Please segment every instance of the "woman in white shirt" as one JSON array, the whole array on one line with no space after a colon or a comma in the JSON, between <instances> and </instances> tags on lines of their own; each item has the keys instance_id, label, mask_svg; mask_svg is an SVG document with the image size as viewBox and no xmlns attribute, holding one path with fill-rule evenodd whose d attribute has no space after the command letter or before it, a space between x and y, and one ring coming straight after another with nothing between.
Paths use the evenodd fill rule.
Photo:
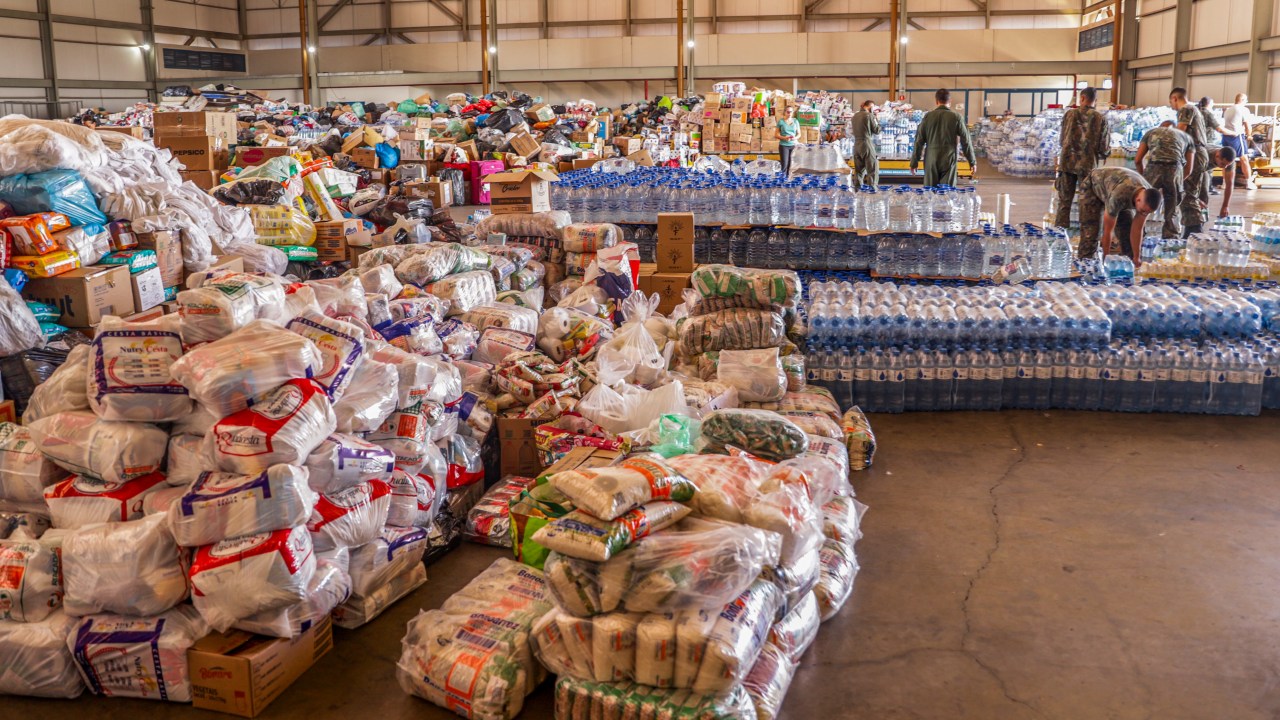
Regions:
<instances>
[{"instance_id":1,"label":"woman in white shirt","mask_svg":"<svg viewBox=\"0 0 1280 720\"><path fill-rule=\"evenodd\" d=\"M1224 120L1220 129L1223 139L1223 146L1234 149L1248 190L1256 189L1251 176L1251 170L1247 154L1248 140L1250 133L1250 114L1245 105L1248 99L1246 94L1240 93L1236 95L1234 104L1223 109Z\"/></svg>"}]
</instances>

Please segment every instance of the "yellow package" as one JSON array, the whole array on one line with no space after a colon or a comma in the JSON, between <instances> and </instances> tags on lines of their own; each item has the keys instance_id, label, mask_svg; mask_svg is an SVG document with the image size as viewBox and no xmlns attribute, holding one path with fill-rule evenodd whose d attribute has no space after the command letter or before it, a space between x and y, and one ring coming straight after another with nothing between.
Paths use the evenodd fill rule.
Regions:
<instances>
[{"instance_id":1,"label":"yellow package","mask_svg":"<svg viewBox=\"0 0 1280 720\"><path fill-rule=\"evenodd\" d=\"M60 251L42 255L15 255L10 260L10 265L36 277L53 277L77 268L81 266L79 257L73 251Z\"/></svg>"}]
</instances>

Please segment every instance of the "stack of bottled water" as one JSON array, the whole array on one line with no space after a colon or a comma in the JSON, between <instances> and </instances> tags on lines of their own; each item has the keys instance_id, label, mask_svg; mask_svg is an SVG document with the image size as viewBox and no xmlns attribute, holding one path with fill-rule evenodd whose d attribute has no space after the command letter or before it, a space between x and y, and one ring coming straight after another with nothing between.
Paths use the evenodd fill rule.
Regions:
<instances>
[{"instance_id":1,"label":"stack of bottled water","mask_svg":"<svg viewBox=\"0 0 1280 720\"><path fill-rule=\"evenodd\" d=\"M1269 256L1280 255L1280 218L1273 223L1261 226L1254 232L1252 248L1254 252Z\"/></svg>"},{"instance_id":2,"label":"stack of bottled water","mask_svg":"<svg viewBox=\"0 0 1280 720\"><path fill-rule=\"evenodd\" d=\"M1055 228L1042 229L1031 225L1005 226L998 230L987 225L981 234L945 236L941 238L908 234L880 236L876 238L872 267L877 275L897 277L911 276L964 278L975 279L993 277L1003 268L1021 258L1026 260L1033 278L1062 279L1070 276L1073 265L1073 252L1065 231Z\"/></svg>"},{"instance_id":3,"label":"stack of bottled water","mask_svg":"<svg viewBox=\"0 0 1280 720\"><path fill-rule=\"evenodd\" d=\"M1259 245L1257 233L1252 239L1240 230L1226 231L1214 231L1194 234L1183 243L1183 249L1180 255L1172 259L1158 257L1152 262L1143 265L1139 273L1143 277L1157 279L1267 279L1271 274L1271 268L1262 259L1263 255L1251 255L1255 245ZM1176 248L1179 241L1161 241L1171 243L1170 250ZM1144 255L1148 245L1144 241Z\"/></svg>"},{"instance_id":4,"label":"stack of bottled water","mask_svg":"<svg viewBox=\"0 0 1280 720\"><path fill-rule=\"evenodd\" d=\"M1010 119L1000 122L984 119L979 124L974 144L984 152L994 167L1002 173L1017 177L1053 177L1056 171L1056 162L1061 150L1059 139L1063 110L1053 109L1028 119Z\"/></svg>"},{"instance_id":5,"label":"stack of bottled water","mask_svg":"<svg viewBox=\"0 0 1280 720\"><path fill-rule=\"evenodd\" d=\"M872 412L1017 408L1059 408L1141 412L1181 412L1223 414L1253 414L1280 406L1280 295L1274 288L1243 288L1238 285L1137 288L1042 282L1030 287L959 288L899 286L880 283L815 283L810 286L808 371L810 382L828 387L843 405L857 404Z\"/></svg>"},{"instance_id":6,"label":"stack of bottled water","mask_svg":"<svg viewBox=\"0 0 1280 720\"><path fill-rule=\"evenodd\" d=\"M1207 233L1196 233L1191 235L1186 242L1185 258L1187 262L1200 265L1220 265L1226 267L1242 267L1247 264L1252 247L1252 240L1242 232L1223 232L1215 231Z\"/></svg>"}]
</instances>

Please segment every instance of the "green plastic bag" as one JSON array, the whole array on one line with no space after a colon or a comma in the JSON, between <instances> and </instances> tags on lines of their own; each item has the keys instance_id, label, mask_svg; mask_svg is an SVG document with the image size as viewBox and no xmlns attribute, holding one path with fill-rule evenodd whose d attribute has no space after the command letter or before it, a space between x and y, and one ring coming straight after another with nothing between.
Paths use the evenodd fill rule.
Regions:
<instances>
[{"instance_id":1,"label":"green plastic bag","mask_svg":"<svg viewBox=\"0 0 1280 720\"><path fill-rule=\"evenodd\" d=\"M509 504L509 511L513 553L517 561L542 570L549 550L531 538L540 529L554 520L564 516L576 509L569 499L548 483L547 475L538 477L533 485L512 499Z\"/></svg>"},{"instance_id":2,"label":"green plastic bag","mask_svg":"<svg viewBox=\"0 0 1280 720\"><path fill-rule=\"evenodd\" d=\"M413 115L420 111L417 103L410 99L406 99L398 104L397 109L398 111L407 115Z\"/></svg>"},{"instance_id":3,"label":"green plastic bag","mask_svg":"<svg viewBox=\"0 0 1280 720\"><path fill-rule=\"evenodd\" d=\"M669 458L694 452L694 445L699 438L701 425L700 421L682 415L666 414L658 419L657 433L659 442L650 447L650 451L658 454L665 458Z\"/></svg>"},{"instance_id":4,"label":"green plastic bag","mask_svg":"<svg viewBox=\"0 0 1280 720\"><path fill-rule=\"evenodd\" d=\"M318 250L313 247L298 245L279 245L275 248L285 252L290 262L313 262L318 260Z\"/></svg>"}]
</instances>

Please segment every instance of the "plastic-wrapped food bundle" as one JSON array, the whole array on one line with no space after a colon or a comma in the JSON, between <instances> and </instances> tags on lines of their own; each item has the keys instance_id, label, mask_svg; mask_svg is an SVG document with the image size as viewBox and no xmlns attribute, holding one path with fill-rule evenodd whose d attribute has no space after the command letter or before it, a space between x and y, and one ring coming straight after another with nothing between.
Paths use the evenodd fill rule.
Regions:
<instances>
[{"instance_id":1,"label":"plastic-wrapped food bundle","mask_svg":"<svg viewBox=\"0 0 1280 720\"><path fill-rule=\"evenodd\" d=\"M768 310L745 308L734 308L682 319L678 324L681 346L687 357L707 351L751 349L780 346L786 339L784 322L781 315Z\"/></svg>"},{"instance_id":2,"label":"plastic-wrapped food bundle","mask_svg":"<svg viewBox=\"0 0 1280 720\"><path fill-rule=\"evenodd\" d=\"M49 519L39 514L28 512L10 512L0 511L0 540L32 540L40 538L50 525Z\"/></svg>"},{"instance_id":3,"label":"plastic-wrapped food bundle","mask_svg":"<svg viewBox=\"0 0 1280 720\"><path fill-rule=\"evenodd\" d=\"M505 328L529 334L536 334L538 323L538 312L534 309L505 303L495 302L474 307L462 316L463 320L475 326L478 330L482 331L490 327Z\"/></svg>"},{"instance_id":4,"label":"plastic-wrapped food bundle","mask_svg":"<svg viewBox=\"0 0 1280 720\"><path fill-rule=\"evenodd\" d=\"M834 422L827 414L813 411L778 411L779 415L794 423L807 435L814 435L838 440L844 437L839 424Z\"/></svg>"},{"instance_id":5,"label":"plastic-wrapped food bundle","mask_svg":"<svg viewBox=\"0 0 1280 720\"><path fill-rule=\"evenodd\" d=\"M75 530L65 535L62 541L62 565L64 588L64 609L68 614L78 616L107 612L133 616L153 616L165 611L187 598L188 588L182 556L163 515L153 515L129 522L104 524Z\"/></svg>"},{"instance_id":6,"label":"plastic-wrapped food bundle","mask_svg":"<svg viewBox=\"0 0 1280 720\"><path fill-rule=\"evenodd\" d=\"M469 357L476 347L479 337L479 333L475 327L456 318L452 318L435 326L435 330L442 344L441 352L449 358L455 360Z\"/></svg>"},{"instance_id":7,"label":"plastic-wrapped food bundle","mask_svg":"<svg viewBox=\"0 0 1280 720\"><path fill-rule=\"evenodd\" d=\"M419 472L428 459L428 423L422 412L422 404L392 412L377 429L366 436L369 441L393 452L396 457L396 465L406 471L413 473Z\"/></svg>"},{"instance_id":8,"label":"plastic-wrapped food bundle","mask_svg":"<svg viewBox=\"0 0 1280 720\"><path fill-rule=\"evenodd\" d=\"M470 542L501 547L512 547L510 520L510 502L535 482L534 478L518 476L507 476L487 491L478 503L468 513L463 537Z\"/></svg>"},{"instance_id":9,"label":"plastic-wrapped food bundle","mask_svg":"<svg viewBox=\"0 0 1280 720\"><path fill-rule=\"evenodd\" d=\"M40 451L38 445L29 428L12 423L0 423L0 500L23 504L34 504L43 509L43 495L45 488L54 484L66 476L66 471L46 458Z\"/></svg>"},{"instance_id":10,"label":"plastic-wrapped food bundle","mask_svg":"<svg viewBox=\"0 0 1280 720\"><path fill-rule=\"evenodd\" d=\"M446 474L446 484L449 489L459 488L484 480L484 468L481 455L482 451L479 442L473 438L455 434L451 434L436 443L447 465Z\"/></svg>"},{"instance_id":11,"label":"plastic-wrapped food bundle","mask_svg":"<svg viewBox=\"0 0 1280 720\"><path fill-rule=\"evenodd\" d=\"M187 488L183 486L167 486L149 493L142 498L142 516L168 513L170 508L186 493Z\"/></svg>"},{"instance_id":12,"label":"plastic-wrapped food bundle","mask_svg":"<svg viewBox=\"0 0 1280 720\"><path fill-rule=\"evenodd\" d=\"M27 623L41 622L62 604L61 562L58 550L52 543L32 540L0 540L0 621L12 621ZM3 692L5 673L0 672L0 692ZM5 663L0 658L0 668ZM8 623L0 622L0 628Z\"/></svg>"},{"instance_id":13,"label":"plastic-wrapped food bundle","mask_svg":"<svg viewBox=\"0 0 1280 720\"><path fill-rule=\"evenodd\" d=\"M692 287L703 299L731 299L744 302L743 307L757 307L762 308L791 306L796 304L801 294L802 289L799 277L794 271L751 269L727 265L712 264L698 266L691 278Z\"/></svg>"},{"instance_id":14,"label":"plastic-wrapped food bundle","mask_svg":"<svg viewBox=\"0 0 1280 720\"><path fill-rule=\"evenodd\" d=\"M204 448L204 439L198 436L179 434L170 437L166 462L165 478L169 485L184 487L190 485L203 472L215 464L206 454Z\"/></svg>"},{"instance_id":15,"label":"plastic-wrapped food bundle","mask_svg":"<svg viewBox=\"0 0 1280 720\"><path fill-rule=\"evenodd\" d=\"M394 310L396 306L392 305L392 321L378 325L375 329L387 342L404 351L421 355L433 355L446 351L445 336L436 325L430 315L411 315L396 320Z\"/></svg>"},{"instance_id":16,"label":"plastic-wrapped food bundle","mask_svg":"<svg viewBox=\"0 0 1280 720\"><path fill-rule=\"evenodd\" d=\"M823 520L823 537L853 546L862 536L860 526L861 520L868 507L850 496L840 496L832 499L822 506Z\"/></svg>"},{"instance_id":17,"label":"plastic-wrapped food bundle","mask_svg":"<svg viewBox=\"0 0 1280 720\"><path fill-rule=\"evenodd\" d=\"M748 457L723 455L696 455L688 454L670 458L667 463L694 482L699 489L689 504L695 516L717 519L739 523L744 522L743 513L759 494L759 488L769 474L769 468L766 464Z\"/></svg>"},{"instance_id":18,"label":"plastic-wrapped food bundle","mask_svg":"<svg viewBox=\"0 0 1280 720\"><path fill-rule=\"evenodd\" d=\"M200 548L193 557L190 573L194 606L213 629L223 632L238 620L264 611L287 606L305 600L308 586L315 571L316 560L310 536L304 526L291 529L238 537Z\"/></svg>"},{"instance_id":19,"label":"plastic-wrapped food bundle","mask_svg":"<svg viewBox=\"0 0 1280 720\"><path fill-rule=\"evenodd\" d=\"M859 567L853 545L839 540L826 539L820 551L821 573L819 581L814 591L819 607L822 621L830 620L841 609L851 593Z\"/></svg>"},{"instance_id":20,"label":"plastic-wrapped food bundle","mask_svg":"<svg viewBox=\"0 0 1280 720\"><path fill-rule=\"evenodd\" d=\"M206 452L224 471L247 474L256 473L278 464L302 465L312 451L336 428L337 421L327 394L321 385L310 379L294 379L269 392L256 401L252 407L232 414L217 422L205 438Z\"/></svg>"},{"instance_id":21,"label":"plastic-wrapped food bundle","mask_svg":"<svg viewBox=\"0 0 1280 720\"><path fill-rule=\"evenodd\" d=\"M208 633L209 627L193 607L184 605L152 617L141 618L116 615L96 615L82 619L67 638L67 646L74 657L81 677L91 693L103 696L190 702L191 696L187 658L189 648Z\"/></svg>"},{"instance_id":22,"label":"plastic-wrapped food bundle","mask_svg":"<svg viewBox=\"0 0 1280 720\"><path fill-rule=\"evenodd\" d=\"M183 324L183 340L189 344L219 340L250 325L257 318L275 318L280 310L285 307L285 294L281 285L273 279L244 274L223 275L197 288L181 291L176 295Z\"/></svg>"},{"instance_id":23,"label":"plastic-wrapped food bundle","mask_svg":"<svg viewBox=\"0 0 1280 720\"><path fill-rule=\"evenodd\" d=\"M192 405L185 388L173 380L170 373L171 366L183 353L183 343L176 321L163 319L145 323L127 323L112 316L102 320L93 341L87 388L87 395L91 409L105 420L153 422L173 421L190 413Z\"/></svg>"},{"instance_id":24,"label":"plastic-wrapped food bundle","mask_svg":"<svg viewBox=\"0 0 1280 720\"><path fill-rule=\"evenodd\" d=\"M310 487L317 492L324 494L336 493L368 481L377 480L385 483L390 480L395 460L394 453L355 436L344 434L332 434L320 443L305 460Z\"/></svg>"},{"instance_id":25,"label":"plastic-wrapped food bundle","mask_svg":"<svg viewBox=\"0 0 1280 720\"><path fill-rule=\"evenodd\" d=\"M450 301L449 315L457 315L465 313L479 306L494 302L496 298L496 288L491 274L484 271L471 271L448 276L425 287L429 293Z\"/></svg>"},{"instance_id":26,"label":"plastic-wrapped food bundle","mask_svg":"<svg viewBox=\"0 0 1280 720\"><path fill-rule=\"evenodd\" d=\"M782 365L777 347L763 349L745 350L722 350L718 357L716 380L737 389L739 400L751 402L770 402L780 400L787 390L787 376Z\"/></svg>"},{"instance_id":27,"label":"plastic-wrapped food bundle","mask_svg":"<svg viewBox=\"0 0 1280 720\"><path fill-rule=\"evenodd\" d=\"M711 451L721 451L729 447L735 447L762 458L773 460L784 460L804 453L809 447L809 437L793 423L774 412L748 409L727 409L714 411L704 419L702 427L703 438Z\"/></svg>"},{"instance_id":28,"label":"plastic-wrapped food bundle","mask_svg":"<svg viewBox=\"0 0 1280 720\"><path fill-rule=\"evenodd\" d=\"M476 361L494 364L499 363L512 354L528 352L534 349L536 342L535 335L515 330L496 327L490 327L481 332L473 357Z\"/></svg>"},{"instance_id":29,"label":"plastic-wrapped food bundle","mask_svg":"<svg viewBox=\"0 0 1280 720\"><path fill-rule=\"evenodd\" d=\"M386 518L386 525L397 527L429 527L442 500L442 491L438 490L434 481L430 478L422 475L406 472L397 468L390 483L389 511Z\"/></svg>"},{"instance_id":30,"label":"plastic-wrapped food bundle","mask_svg":"<svg viewBox=\"0 0 1280 720\"><path fill-rule=\"evenodd\" d=\"M814 456L828 461L837 467L839 475L844 478L848 478L850 470L848 460L848 454L845 446L840 440L814 435L808 435L808 447L804 456Z\"/></svg>"},{"instance_id":31,"label":"plastic-wrapped food bundle","mask_svg":"<svg viewBox=\"0 0 1280 720\"><path fill-rule=\"evenodd\" d=\"M397 408L399 375L395 365L377 360L371 356L365 358L356 369L351 383L342 397L333 407L337 422L336 429L344 433L362 433L376 431ZM397 393L389 393L388 388L397 387Z\"/></svg>"},{"instance_id":32,"label":"plastic-wrapped food bundle","mask_svg":"<svg viewBox=\"0 0 1280 720\"><path fill-rule=\"evenodd\" d=\"M760 494L743 510L743 521L749 525L778 533L782 537L781 560L784 565L789 565L821 544L822 515L820 511L812 502L803 487L787 485Z\"/></svg>"},{"instance_id":33,"label":"plastic-wrapped food bundle","mask_svg":"<svg viewBox=\"0 0 1280 720\"><path fill-rule=\"evenodd\" d=\"M78 697L84 689L68 640L79 621L60 611L56 611L37 622L0 622L0 695L13 695L68 699Z\"/></svg>"},{"instance_id":34,"label":"plastic-wrapped food bundle","mask_svg":"<svg viewBox=\"0 0 1280 720\"><path fill-rule=\"evenodd\" d=\"M559 210L550 212L532 213L517 213L494 215L485 218L476 225L475 233L477 238L485 239L491 234L499 233L514 237L528 237L562 239L565 228L571 224L570 214L566 211Z\"/></svg>"},{"instance_id":35,"label":"plastic-wrapped food bundle","mask_svg":"<svg viewBox=\"0 0 1280 720\"><path fill-rule=\"evenodd\" d=\"M170 427L172 435L184 434L202 438L209 433L213 426L220 417L216 417L199 404L195 404L191 413L173 423Z\"/></svg>"},{"instance_id":36,"label":"plastic-wrapped food bundle","mask_svg":"<svg viewBox=\"0 0 1280 720\"><path fill-rule=\"evenodd\" d=\"M407 571L392 578L386 583L367 594L352 593L350 597L332 611L331 615L336 626L350 629L354 629L362 626L378 616L388 607L424 584L427 579L426 568L421 564L416 564Z\"/></svg>"},{"instance_id":37,"label":"plastic-wrapped food bundle","mask_svg":"<svg viewBox=\"0 0 1280 720\"><path fill-rule=\"evenodd\" d=\"M771 720L778 715L794 675L798 663L788 657L779 649L771 645L766 645L743 681L743 687L752 699L758 720Z\"/></svg>"},{"instance_id":38,"label":"plastic-wrapped food bundle","mask_svg":"<svg viewBox=\"0 0 1280 720\"><path fill-rule=\"evenodd\" d=\"M255 240L258 244L275 246L290 245L310 246L314 243L316 234L315 226L305 212L288 205L271 205L253 204L247 206L254 226Z\"/></svg>"},{"instance_id":39,"label":"plastic-wrapped food bundle","mask_svg":"<svg viewBox=\"0 0 1280 720\"><path fill-rule=\"evenodd\" d=\"M797 662L817 636L821 622L817 597L813 592L808 592L779 620L769 629L768 643L781 651L792 661Z\"/></svg>"},{"instance_id":40,"label":"plastic-wrapped food bundle","mask_svg":"<svg viewBox=\"0 0 1280 720\"><path fill-rule=\"evenodd\" d=\"M614 466L560 472L549 476L550 483L571 499L578 508L600 519L610 520L650 502L659 500L688 501L695 495L696 486L660 459L645 457L632 457Z\"/></svg>"},{"instance_id":41,"label":"plastic-wrapped food bundle","mask_svg":"<svg viewBox=\"0 0 1280 720\"><path fill-rule=\"evenodd\" d=\"M394 365L398 375L397 397L396 408L410 407L426 398L436 377L438 362L410 353L387 343L370 343L369 357L377 361Z\"/></svg>"},{"instance_id":42,"label":"plastic-wrapped food bundle","mask_svg":"<svg viewBox=\"0 0 1280 720\"><path fill-rule=\"evenodd\" d=\"M319 351L322 364L312 378L327 390L330 400L339 401L354 376L354 371L363 358L365 350L365 342L359 328L353 324L330 318L315 312L309 312L292 320L287 324L288 329L312 340Z\"/></svg>"},{"instance_id":43,"label":"plastic-wrapped food bundle","mask_svg":"<svg viewBox=\"0 0 1280 720\"><path fill-rule=\"evenodd\" d=\"M400 281L421 287L442 279L455 272L459 257L459 244L430 243L413 247L395 267L395 273Z\"/></svg>"},{"instance_id":44,"label":"plastic-wrapped food bundle","mask_svg":"<svg viewBox=\"0 0 1280 720\"><path fill-rule=\"evenodd\" d=\"M759 579L717 615L703 611L688 611L678 614L676 621L677 652L675 685L689 687L698 692L725 692L741 680L754 662L764 644L767 632L783 602L781 591L771 583Z\"/></svg>"},{"instance_id":45,"label":"plastic-wrapped food bundle","mask_svg":"<svg viewBox=\"0 0 1280 720\"><path fill-rule=\"evenodd\" d=\"M842 421L843 436L848 452L850 471L860 471L869 468L872 463L876 447L874 434L867 419L859 407L852 407L844 415Z\"/></svg>"},{"instance_id":46,"label":"plastic-wrapped food bundle","mask_svg":"<svg viewBox=\"0 0 1280 720\"><path fill-rule=\"evenodd\" d=\"M657 501L631 510L611 520L600 520L581 510L576 510L548 524L534 534L533 539L544 547L570 557L600 562L604 562L639 539L663 529L677 522L690 512L688 508L675 502Z\"/></svg>"},{"instance_id":47,"label":"plastic-wrapped food bundle","mask_svg":"<svg viewBox=\"0 0 1280 720\"><path fill-rule=\"evenodd\" d=\"M319 310L326 316L335 317L349 316L361 320L367 320L367 305L363 286L358 278L352 275L343 275L335 278L327 278L307 281L306 286L314 292Z\"/></svg>"},{"instance_id":48,"label":"plastic-wrapped food bundle","mask_svg":"<svg viewBox=\"0 0 1280 720\"><path fill-rule=\"evenodd\" d=\"M352 580L353 593L366 596L421 562L422 556L426 549L427 535L425 530L418 528L384 527L376 540L351 550L349 574Z\"/></svg>"},{"instance_id":49,"label":"plastic-wrapped food bundle","mask_svg":"<svg viewBox=\"0 0 1280 720\"><path fill-rule=\"evenodd\" d=\"M525 404L531 403L549 392L576 391L582 377L569 362L557 362L540 352L533 351L528 353L519 353L507 356L493 371L493 380L498 389L513 396L519 401Z\"/></svg>"},{"instance_id":50,"label":"plastic-wrapped food bundle","mask_svg":"<svg viewBox=\"0 0 1280 720\"><path fill-rule=\"evenodd\" d=\"M805 411L822 412L838 422L841 417L841 412L834 398L828 390L819 386L807 385L801 392L788 391L780 401L768 403L752 403L747 406L753 409L761 409L775 411Z\"/></svg>"},{"instance_id":51,"label":"plastic-wrapped food bundle","mask_svg":"<svg viewBox=\"0 0 1280 720\"><path fill-rule=\"evenodd\" d=\"M603 683L562 677L556 682L555 720L579 720L583 718L680 718L690 720L755 720L757 716L750 697L742 687L736 687L725 696L696 694L683 689L657 688L628 682L616 683Z\"/></svg>"},{"instance_id":52,"label":"plastic-wrapped food bundle","mask_svg":"<svg viewBox=\"0 0 1280 720\"><path fill-rule=\"evenodd\" d=\"M581 223L575 223L565 228L563 235L563 246L566 251L580 253L593 253L616 245L622 240L622 231L618 226L606 223L599 224Z\"/></svg>"},{"instance_id":53,"label":"plastic-wrapped food bundle","mask_svg":"<svg viewBox=\"0 0 1280 720\"><path fill-rule=\"evenodd\" d=\"M0 300L7 311L0 314L0 356L14 355L41 345L42 337L39 323L32 312L25 304L22 297L4 277L0 277Z\"/></svg>"},{"instance_id":54,"label":"plastic-wrapped food bundle","mask_svg":"<svg viewBox=\"0 0 1280 720\"><path fill-rule=\"evenodd\" d=\"M195 400L217 417L222 418L247 408L260 397L292 379L310 377L324 363L314 342L267 321L255 321L237 332L188 352L172 366L173 377L185 386Z\"/></svg>"},{"instance_id":55,"label":"plastic-wrapped food bundle","mask_svg":"<svg viewBox=\"0 0 1280 720\"><path fill-rule=\"evenodd\" d=\"M157 471L161 466L168 442L166 433L153 425L143 423L104 421L89 411L61 412L37 421L30 426L31 437L45 456L68 471L114 483L122 483Z\"/></svg>"},{"instance_id":56,"label":"plastic-wrapped food bundle","mask_svg":"<svg viewBox=\"0 0 1280 720\"><path fill-rule=\"evenodd\" d=\"M234 628L248 632L280 638L295 638L326 617L350 596L351 580L346 571L338 564L318 559L316 570L308 586L306 599L299 603L282 608L264 611L236 621Z\"/></svg>"},{"instance_id":57,"label":"plastic-wrapped food bundle","mask_svg":"<svg viewBox=\"0 0 1280 720\"><path fill-rule=\"evenodd\" d=\"M574 615L588 616L623 609L633 612L662 613L691 609L720 608L743 592L765 568L775 565L779 559L780 538L774 533L742 525L706 520L686 520L673 528L639 540L632 547L601 564L564 557L554 552L548 556L545 568L549 587L562 608Z\"/></svg>"},{"instance_id":58,"label":"plastic-wrapped food bundle","mask_svg":"<svg viewBox=\"0 0 1280 720\"><path fill-rule=\"evenodd\" d=\"M305 468L282 464L277 464L256 475L210 472L202 473L181 499L170 508L169 519L174 536L179 545L190 547L210 545L232 538L292 528L305 522L316 504L318 495L308 486L308 474Z\"/></svg>"},{"instance_id":59,"label":"plastic-wrapped food bundle","mask_svg":"<svg viewBox=\"0 0 1280 720\"><path fill-rule=\"evenodd\" d=\"M383 264L359 271L359 277L361 284L367 293L384 295L388 298L394 298L399 296L404 287L402 282L396 277L394 266L388 264Z\"/></svg>"},{"instance_id":60,"label":"plastic-wrapped food bundle","mask_svg":"<svg viewBox=\"0 0 1280 720\"><path fill-rule=\"evenodd\" d=\"M24 424L29 425L37 420L60 412L90 409L88 395L89 359L92 345L77 345L71 349L64 363L56 368L48 378L37 386L28 401L22 419Z\"/></svg>"},{"instance_id":61,"label":"plastic-wrapped food bundle","mask_svg":"<svg viewBox=\"0 0 1280 720\"><path fill-rule=\"evenodd\" d=\"M548 310L539 318L538 347L556 362L561 362L573 358L586 359L593 355L598 346L608 341L613 336L613 328L609 322L574 309L557 307Z\"/></svg>"},{"instance_id":62,"label":"plastic-wrapped food bundle","mask_svg":"<svg viewBox=\"0 0 1280 720\"><path fill-rule=\"evenodd\" d=\"M307 524L307 530L312 533L313 545L317 552L325 552L339 548L360 546L375 541L387 521L391 500L391 486L386 482L376 479L360 483L329 494L321 495Z\"/></svg>"},{"instance_id":63,"label":"plastic-wrapped food bundle","mask_svg":"<svg viewBox=\"0 0 1280 720\"><path fill-rule=\"evenodd\" d=\"M84 476L74 476L46 489L45 496L54 525L59 528L73 529L104 522L125 522L143 517L142 505L147 495L167 487L165 475L157 472L121 483L100 480Z\"/></svg>"}]
</instances>

